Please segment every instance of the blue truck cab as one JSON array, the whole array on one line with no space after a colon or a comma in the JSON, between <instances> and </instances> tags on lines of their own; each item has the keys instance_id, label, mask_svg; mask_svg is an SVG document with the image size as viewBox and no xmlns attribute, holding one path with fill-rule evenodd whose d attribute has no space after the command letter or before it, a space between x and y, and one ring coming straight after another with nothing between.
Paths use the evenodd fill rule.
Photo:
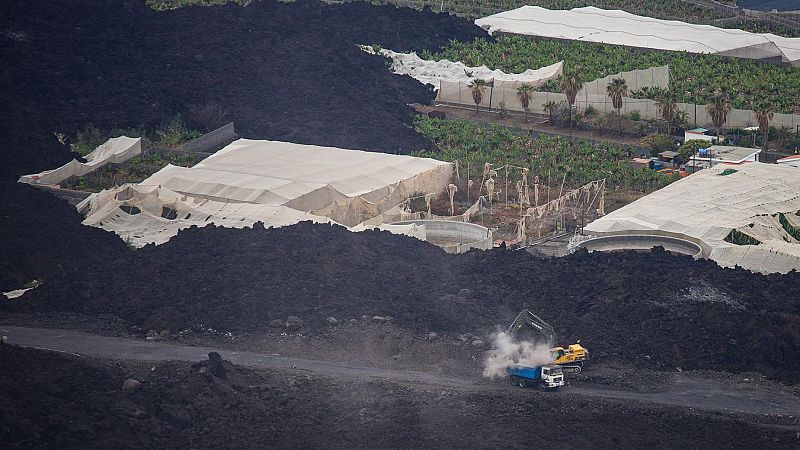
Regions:
<instances>
[{"instance_id":1,"label":"blue truck cab","mask_svg":"<svg viewBox=\"0 0 800 450\"><path fill-rule=\"evenodd\" d=\"M541 389L555 390L564 385L564 375L561 367L557 365L547 365L535 367L530 367L515 365L506 369L512 384L522 387L537 386Z\"/></svg>"}]
</instances>

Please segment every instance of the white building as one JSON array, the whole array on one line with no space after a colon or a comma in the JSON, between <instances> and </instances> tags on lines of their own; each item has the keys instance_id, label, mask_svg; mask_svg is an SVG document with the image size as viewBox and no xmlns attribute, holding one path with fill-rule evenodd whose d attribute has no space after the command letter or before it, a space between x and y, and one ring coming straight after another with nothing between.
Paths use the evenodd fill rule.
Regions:
<instances>
[{"instance_id":1,"label":"white building","mask_svg":"<svg viewBox=\"0 0 800 450\"><path fill-rule=\"evenodd\" d=\"M751 162L758 162L761 149L753 148L729 146L713 145L706 149L702 149L691 158L687 164L687 170L694 172L701 169L712 167L719 164L734 164L736 165Z\"/></svg>"},{"instance_id":2,"label":"white building","mask_svg":"<svg viewBox=\"0 0 800 450\"><path fill-rule=\"evenodd\" d=\"M799 167L800 169L800 155L793 155L791 156L785 157L777 160L777 163L783 165L795 167Z\"/></svg>"},{"instance_id":3,"label":"white building","mask_svg":"<svg viewBox=\"0 0 800 450\"><path fill-rule=\"evenodd\" d=\"M690 130L686 130L684 138L686 143L690 140L703 140L711 142L717 138L708 134L708 130L704 128L700 127L701 128L697 128Z\"/></svg>"}]
</instances>

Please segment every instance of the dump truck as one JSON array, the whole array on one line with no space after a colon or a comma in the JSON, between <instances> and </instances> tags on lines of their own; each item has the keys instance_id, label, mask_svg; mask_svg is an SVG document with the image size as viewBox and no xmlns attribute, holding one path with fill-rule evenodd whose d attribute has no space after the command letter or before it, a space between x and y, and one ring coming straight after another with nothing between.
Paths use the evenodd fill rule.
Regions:
<instances>
[{"instance_id":1,"label":"dump truck","mask_svg":"<svg viewBox=\"0 0 800 450\"><path fill-rule=\"evenodd\" d=\"M525 310L521 311L509 327L508 334L535 341L539 340L543 337L547 344L550 345L556 341L556 335L553 327L526 308ZM589 359L589 352L579 342L568 345L566 349L562 346L554 347L550 349L553 359L553 364L561 366L563 372L570 373L580 373L584 365ZM524 336L524 332L532 331L534 335Z\"/></svg>"},{"instance_id":2,"label":"dump truck","mask_svg":"<svg viewBox=\"0 0 800 450\"><path fill-rule=\"evenodd\" d=\"M512 384L521 387L535 386L542 390L555 390L564 385L564 378L562 368L558 365L552 364L535 367L529 367L517 365L507 368L506 371L509 375Z\"/></svg>"}]
</instances>

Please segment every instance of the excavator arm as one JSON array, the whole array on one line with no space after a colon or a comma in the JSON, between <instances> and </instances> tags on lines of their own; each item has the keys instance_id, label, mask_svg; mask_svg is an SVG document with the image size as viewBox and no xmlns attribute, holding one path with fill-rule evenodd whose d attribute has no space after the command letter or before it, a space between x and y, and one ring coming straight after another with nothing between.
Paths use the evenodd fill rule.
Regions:
<instances>
[{"instance_id":1,"label":"excavator arm","mask_svg":"<svg viewBox=\"0 0 800 450\"><path fill-rule=\"evenodd\" d=\"M508 332L509 335L517 335L534 333L544 337L548 345L553 345L556 339L556 335L553 327L526 308L518 314L516 318L509 327Z\"/></svg>"},{"instance_id":2,"label":"excavator arm","mask_svg":"<svg viewBox=\"0 0 800 450\"><path fill-rule=\"evenodd\" d=\"M508 334L518 339L532 341L537 341L546 340L546 345L552 347L556 341L556 334L554 328L542 319L527 309L519 313L508 329ZM588 351L578 343L570 345L566 351L563 347L552 348L554 363L560 366L565 373L571 373L576 374L581 372L583 364L588 358Z\"/></svg>"}]
</instances>

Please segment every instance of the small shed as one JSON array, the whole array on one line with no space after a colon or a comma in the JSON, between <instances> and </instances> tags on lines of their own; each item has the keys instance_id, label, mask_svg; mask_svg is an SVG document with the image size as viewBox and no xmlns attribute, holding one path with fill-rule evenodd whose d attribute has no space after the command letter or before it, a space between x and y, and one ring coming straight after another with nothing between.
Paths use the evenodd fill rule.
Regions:
<instances>
[{"instance_id":1,"label":"small shed","mask_svg":"<svg viewBox=\"0 0 800 450\"><path fill-rule=\"evenodd\" d=\"M665 152L660 152L658 155L660 160L664 162L670 163L674 163L675 162L675 158L679 156L681 154L680 153L673 151L663 151Z\"/></svg>"},{"instance_id":2,"label":"small shed","mask_svg":"<svg viewBox=\"0 0 800 450\"><path fill-rule=\"evenodd\" d=\"M717 139L716 137L708 134L709 130L704 128L700 127L690 130L686 130L684 136L685 142L692 140L705 140L710 142Z\"/></svg>"},{"instance_id":3,"label":"small shed","mask_svg":"<svg viewBox=\"0 0 800 450\"><path fill-rule=\"evenodd\" d=\"M632 168L637 169L645 169L649 168L650 159L648 158L640 158L636 157L638 158L633 158L629 163Z\"/></svg>"}]
</instances>

